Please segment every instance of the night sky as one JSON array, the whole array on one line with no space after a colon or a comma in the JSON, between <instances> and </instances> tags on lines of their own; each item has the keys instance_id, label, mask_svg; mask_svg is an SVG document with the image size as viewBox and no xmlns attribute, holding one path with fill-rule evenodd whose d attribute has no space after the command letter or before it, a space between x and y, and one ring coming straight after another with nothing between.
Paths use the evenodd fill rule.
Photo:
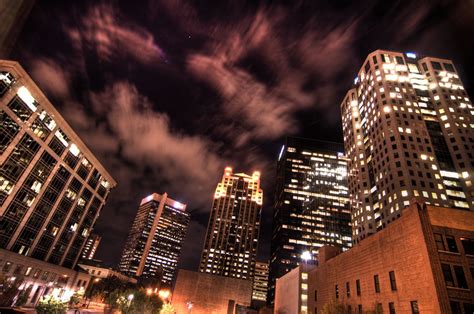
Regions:
<instances>
[{"instance_id":1,"label":"night sky","mask_svg":"<svg viewBox=\"0 0 474 314\"><path fill-rule=\"evenodd\" d=\"M103 239L96 257L112 264L118 263L123 245L141 199L153 192L168 192L170 197L188 204L192 219L181 258L180 267L197 270L214 190L227 164L239 172L261 171L265 199L259 248L259 259L268 260L270 248L272 205L277 157L285 136L292 135L342 142L339 105L368 53L377 49L404 51L453 59L470 97L474 90L474 1L284 1L293 5L236 1L71 1L37 1L23 29L11 58L21 63L53 103L118 182L94 229Z\"/></svg>"}]
</instances>

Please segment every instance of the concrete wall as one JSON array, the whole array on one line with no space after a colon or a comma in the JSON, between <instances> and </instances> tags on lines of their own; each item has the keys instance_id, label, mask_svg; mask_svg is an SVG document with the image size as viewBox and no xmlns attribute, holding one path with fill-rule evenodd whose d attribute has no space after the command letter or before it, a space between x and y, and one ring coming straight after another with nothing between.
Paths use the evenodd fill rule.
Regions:
<instances>
[{"instance_id":1,"label":"concrete wall","mask_svg":"<svg viewBox=\"0 0 474 314\"><path fill-rule=\"evenodd\" d=\"M301 278L300 273L300 268L298 267L292 270L285 275L281 277L276 280L275 298L274 309L274 313L279 314L288 314L299 313L299 309L300 287Z\"/></svg>"},{"instance_id":2,"label":"concrete wall","mask_svg":"<svg viewBox=\"0 0 474 314\"><path fill-rule=\"evenodd\" d=\"M190 312L187 308L187 302L191 301L193 305L192 310L192 314L224 314L228 313L229 301L246 306L250 306L252 291L252 281L219 276L185 270L179 270L175 286L172 297L172 303L177 313L184 314Z\"/></svg>"}]
</instances>

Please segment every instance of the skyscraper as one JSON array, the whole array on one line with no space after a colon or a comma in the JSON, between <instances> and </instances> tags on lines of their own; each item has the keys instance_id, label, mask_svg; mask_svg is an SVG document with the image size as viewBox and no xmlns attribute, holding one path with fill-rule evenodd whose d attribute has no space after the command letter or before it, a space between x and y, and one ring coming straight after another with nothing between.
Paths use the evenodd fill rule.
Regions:
<instances>
[{"instance_id":1,"label":"skyscraper","mask_svg":"<svg viewBox=\"0 0 474 314\"><path fill-rule=\"evenodd\" d=\"M470 210L474 209L473 171L474 167L474 110L452 61L433 57L419 57L414 54L377 50L368 55L356 78L354 87L348 91L341 105L345 149L349 160L349 183L354 243L381 229L402 214L402 210L413 197L422 197L428 204Z\"/></svg>"},{"instance_id":2,"label":"skyscraper","mask_svg":"<svg viewBox=\"0 0 474 314\"><path fill-rule=\"evenodd\" d=\"M263 198L263 192L260 186L260 173L256 171L250 176L243 173L233 174L232 168L226 167L221 181L217 186L211 211L203 250L200 265L200 272L202 272L243 279L252 279L254 274Z\"/></svg>"},{"instance_id":3,"label":"skyscraper","mask_svg":"<svg viewBox=\"0 0 474 314\"><path fill-rule=\"evenodd\" d=\"M91 234L88 238L84 246L81 257L83 259L93 259L102 238L102 237L96 234Z\"/></svg>"},{"instance_id":4,"label":"skyscraper","mask_svg":"<svg viewBox=\"0 0 474 314\"><path fill-rule=\"evenodd\" d=\"M0 61L0 154L0 247L17 253L46 261L66 267L73 268L80 256L85 241L93 229L96 220L106 201L110 189L115 186L116 182L53 106L19 64L11 61Z\"/></svg>"},{"instance_id":5,"label":"skyscraper","mask_svg":"<svg viewBox=\"0 0 474 314\"><path fill-rule=\"evenodd\" d=\"M132 277L155 278L161 277L161 282L169 286L174 281L184 239L190 220L190 215L185 210L187 205L176 201L168 197L167 192L162 195L153 193L142 200L129 234L124 248L120 264L120 271Z\"/></svg>"},{"instance_id":6,"label":"skyscraper","mask_svg":"<svg viewBox=\"0 0 474 314\"><path fill-rule=\"evenodd\" d=\"M344 156L342 144L294 137L288 137L285 144L281 150L277 166L276 191L274 207L269 276L269 284L267 302L272 304L275 297L275 280L284 275L301 263L314 264L317 257L317 250L325 244L336 245L346 249L351 246L351 234L349 200L349 196L347 184L347 160Z\"/></svg>"},{"instance_id":7,"label":"skyscraper","mask_svg":"<svg viewBox=\"0 0 474 314\"><path fill-rule=\"evenodd\" d=\"M253 284L252 301L262 302L264 306L266 302L268 285L268 263L260 262L256 262L255 266L255 270Z\"/></svg>"},{"instance_id":8,"label":"skyscraper","mask_svg":"<svg viewBox=\"0 0 474 314\"><path fill-rule=\"evenodd\" d=\"M15 44L18 37L29 14L35 3L35 0L17 0L15 1L0 1L0 59L4 58L8 58L11 51Z\"/></svg>"}]
</instances>

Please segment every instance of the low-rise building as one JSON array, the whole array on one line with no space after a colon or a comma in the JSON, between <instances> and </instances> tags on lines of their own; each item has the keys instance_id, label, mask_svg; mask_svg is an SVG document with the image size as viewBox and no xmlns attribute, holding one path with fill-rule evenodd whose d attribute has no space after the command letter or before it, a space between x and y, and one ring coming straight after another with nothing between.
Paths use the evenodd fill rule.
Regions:
<instances>
[{"instance_id":1,"label":"low-rise building","mask_svg":"<svg viewBox=\"0 0 474 314\"><path fill-rule=\"evenodd\" d=\"M474 212L463 210L431 206L415 200L405 209L402 216L377 233L365 239L344 253L332 247L323 247L319 253L319 266L308 272L307 311L302 313L321 313L324 307L342 308L353 313L361 313L377 310L389 313L474 313ZM303 298L304 293L292 285L293 292L288 291L278 298ZM277 286L286 282L285 275L277 281ZM290 311L276 313L294 313Z\"/></svg>"},{"instance_id":2,"label":"low-rise building","mask_svg":"<svg viewBox=\"0 0 474 314\"><path fill-rule=\"evenodd\" d=\"M25 306L33 306L44 296L52 296L66 302L75 292L84 291L92 278L87 272L74 270L49 263L40 260L15 253L4 249L0 249L0 270L2 277L2 281L8 281L12 282L17 281L19 289L27 294L27 300Z\"/></svg>"},{"instance_id":3,"label":"low-rise building","mask_svg":"<svg viewBox=\"0 0 474 314\"><path fill-rule=\"evenodd\" d=\"M172 303L177 313L210 314L228 314L241 313L241 308L247 308L250 306L252 294L252 281L191 271L179 269L176 284L172 296Z\"/></svg>"},{"instance_id":4,"label":"low-rise building","mask_svg":"<svg viewBox=\"0 0 474 314\"><path fill-rule=\"evenodd\" d=\"M300 264L299 266L293 269L285 275L276 280L275 298L274 309L274 313L279 314L308 313L308 272L316 267L310 264Z\"/></svg>"},{"instance_id":5,"label":"low-rise building","mask_svg":"<svg viewBox=\"0 0 474 314\"><path fill-rule=\"evenodd\" d=\"M132 283L137 283L137 279L127 276L123 274L109 266L105 265L102 261L96 260L83 260L77 265L83 269L87 272L92 276L96 278L103 278L116 277L121 280Z\"/></svg>"}]
</instances>

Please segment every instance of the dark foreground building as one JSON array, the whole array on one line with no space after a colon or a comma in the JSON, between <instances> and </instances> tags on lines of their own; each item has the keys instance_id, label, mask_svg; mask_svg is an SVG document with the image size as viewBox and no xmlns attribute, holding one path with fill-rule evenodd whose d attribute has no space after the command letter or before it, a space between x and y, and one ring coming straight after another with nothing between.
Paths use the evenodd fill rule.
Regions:
<instances>
[{"instance_id":1,"label":"dark foreground building","mask_svg":"<svg viewBox=\"0 0 474 314\"><path fill-rule=\"evenodd\" d=\"M0 226L0 248L69 268L74 267L105 203L111 188L115 186L116 182L18 63L0 60Z\"/></svg>"},{"instance_id":2,"label":"dark foreground building","mask_svg":"<svg viewBox=\"0 0 474 314\"><path fill-rule=\"evenodd\" d=\"M302 262L313 265L316 261L318 249L324 245L336 245L346 249L351 246L351 218L349 208L349 196L347 184L347 160L343 154L343 144L300 138L288 137L279 157L277 168L276 193L274 208L268 293L267 302L272 305L275 294L275 280L296 267Z\"/></svg>"},{"instance_id":3,"label":"dark foreground building","mask_svg":"<svg viewBox=\"0 0 474 314\"><path fill-rule=\"evenodd\" d=\"M307 299L307 308L301 313L319 313L329 305L357 313L364 313L368 311L381 310L385 313L474 313L474 212L427 205L421 201L412 201L412 205L404 210L402 216L374 235L362 241L346 252L342 253L334 247L323 247L320 251L319 266L308 273L307 290L298 294L294 294L296 298ZM278 284L285 284L286 276L278 280ZM276 309L276 313L285 313ZM289 293L282 298L288 298Z\"/></svg>"}]
</instances>

